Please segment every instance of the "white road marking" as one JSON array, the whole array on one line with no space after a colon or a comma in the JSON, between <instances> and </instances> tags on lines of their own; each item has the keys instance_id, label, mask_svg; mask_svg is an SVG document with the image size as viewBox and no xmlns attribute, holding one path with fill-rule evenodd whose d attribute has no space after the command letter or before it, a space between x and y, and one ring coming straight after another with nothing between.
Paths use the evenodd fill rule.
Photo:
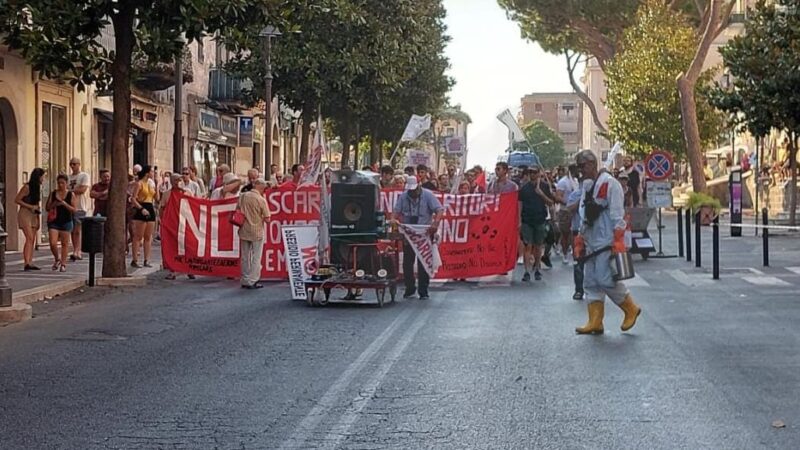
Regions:
<instances>
[{"instance_id":1,"label":"white road marking","mask_svg":"<svg viewBox=\"0 0 800 450\"><path fill-rule=\"evenodd\" d=\"M752 284L760 286L791 286L791 284L785 281L773 276L743 276L742 279Z\"/></svg>"},{"instance_id":2,"label":"white road marking","mask_svg":"<svg viewBox=\"0 0 800 450\"><path fill-rule=\"evenodd\" d=\"M378 369L361 388L358 397L354 398L351 404L344 413L337 424L330 431L326 437L322 448L336 448L345 437L358 418L361 412L374 396L377 390L389 371L400 358L404 351L413 340L420 329L427 321L431 310L427 310L415 318L412 324L387 356Z\"/></svg>"},{"instance_id":3,"label":"white road marking","mask_svg":"<svg viewBox=\"0 0 800 450\"><path fill-rule=\"evenodd\" d=\"M337 404L337 399L352 382L358 374L389 339L412 314L412 310L405 310L377 337L341 375L329 388L322 397L297 426L291 436L281 445L281 449L298 448L308 448L306 442L319 424Z\"/></svg>"},{"instance_id":4,"label":"white road marking","mask_svg":"<svg viewBox=\"0 0 800 450\"><path fill-rule=\"evenodd\" d=\"M637 274L633 279L627 280L624 281L624 284L629 287L650 287L650 283L646 280Z\"/></svg>"},{"instance_id":5,"label":"white road marking","mask_svg":"<svg viewBox=\"0 0 800 450\"><path fill-rule=\"evenodd\" d=\"M800 275L800 267L786 267L786 269L796 274Z\"/></svg>"},{"instance_id":6,"label":"white road marking","mask_svg":"<svg viewBox=\"0 0 800 450\"><path fill-rule=\"evenodd\" d=\"M711 284L714 282L710 275L704 274L703 275L695 274L689 275L681 270L671 270L666 272L675 279L675 280L688 287L694 287L700 285L707 284Z\"/></svg>"}]
</instances>

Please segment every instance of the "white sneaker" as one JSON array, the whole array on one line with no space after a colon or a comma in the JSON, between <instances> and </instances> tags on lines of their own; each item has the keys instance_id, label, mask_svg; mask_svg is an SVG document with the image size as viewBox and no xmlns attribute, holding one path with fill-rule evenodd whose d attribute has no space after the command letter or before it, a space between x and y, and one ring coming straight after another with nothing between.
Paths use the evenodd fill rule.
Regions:
<instances>
[{"instance_id":1,"label":"white sneaker","mask_svg":"<svg viewBox=\"0 0 800 450\"><path fill-rule=\"evenodd\" d=\"M568 260L570 259L568 255L566 253L563 257L562 264L564 265L568 265L570 261Z\"/></svg>"}]
</instances>

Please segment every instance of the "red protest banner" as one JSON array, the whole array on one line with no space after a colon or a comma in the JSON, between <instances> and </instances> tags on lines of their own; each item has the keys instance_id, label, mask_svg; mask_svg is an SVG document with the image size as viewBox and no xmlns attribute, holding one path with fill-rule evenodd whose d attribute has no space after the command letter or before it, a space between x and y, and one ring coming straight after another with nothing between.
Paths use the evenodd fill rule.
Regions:
<instances>
[{"instance_id":1,"label":"red protest banner","mask_svg":"<svg viewBox=\"0 0 800 450\"><path fill-rule=\"evenodd\" d=\"M517 256L518 232L518 205L516 192L501 195L479 194L461 195L437 194L445 210L445 217L441 225L439 250L442 262L435 279L470 278L507 273L515 267ZM214 201L183 196L174 196L171 200L161 220L162 254L165 267L175 272L214 276L239 277L239 243L233 225L228 221L236 205L236 199ZM266 236L262 275L263 279L288 279L281 230L282 225L318 224L321 198L318 187L309 186L294 190L288 187L270 190L265 194L272 216L271 222L265 226ZM389 213L402 190L383 190L380 196L380 209Z\"/></svg>"},{"instance_id":2,"label":"red protest banner","mask_svg":"<svg viewBox=\"0 0 800 450\"><path fill-rule=\"evenodd\" d=\"M434 278L439 279L461 279L503 274L514 269L517 258L517 250L519 237L517 192L498 195L484 194L471 194L463 195L435 193L445 209L445 215L439 230L440 238L439 251L442 263ZM385 212L391 212L393 206L403 191L397 190L382 190L379 206Z\"/></svg>"},{"instance_id":3,"label":"red protest banner","mask_svg":"<svg viewBox=\"0 0 800 450\"><path fill-rule=\"evenodd\" d=\"M236 199L210 200L177 195L172 197L161 220L162 256L165 268L176 272L200 275L235 277L240 276L239 259L239 238L229 220L236 206ZM317 187L310 186L295 189L288 187L272 189L265 193L272 220L264 226L266 235L262 271L262 279L288 279L288 273L286 267L281 225L319 224L321 194Z\"/></svg>"}]
</instances>

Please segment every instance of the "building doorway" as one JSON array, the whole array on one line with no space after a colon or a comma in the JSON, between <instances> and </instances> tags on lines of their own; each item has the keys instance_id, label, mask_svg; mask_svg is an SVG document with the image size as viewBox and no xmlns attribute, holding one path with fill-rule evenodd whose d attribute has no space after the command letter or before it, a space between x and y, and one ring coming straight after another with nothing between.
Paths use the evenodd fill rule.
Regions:
<instances>
[{"instance_id":1,"label":"building doorway","mask_svg":"<svg viewBox=\"0 0 800 450\"><path fill-rule=\"evenodd\" d=\"M18 163L18 140L16 118L13 107L7 99L0 97L0 197L3 213L0 218L0 223L6 231L12 230L8 233L7 250L17 250L19 246L19 237L16 209L13 199L19 186L19 178L16 172Z\"/></svg>"},{"instance_id":2,"label":"building doorway","mask_svg":"<svg viewBox=\"0 0 800 450\"><path fill-rule=\"evenodd\" d=\"M133 138L133 163L134 165L138 164L142 166L149 165L148 161L149 149L149 137L150 133L141 129L135 128L136 133Z\"/></svg>"},{"instance_id":3,"label":"building doorway","mask_svg":"<svg viewBox=\"0 0 800 450\"><path fill-rule=\"evenodd\" d=\"M3 209L2 217L0 219L0 223L3 229L7 230L6 209L9 205L6 204L6 181L5 176L6 172L5 161L7 147L6 146L5 119L2 109L0 111L0 205L2 205Z\"/></svg>"}]
</instances>

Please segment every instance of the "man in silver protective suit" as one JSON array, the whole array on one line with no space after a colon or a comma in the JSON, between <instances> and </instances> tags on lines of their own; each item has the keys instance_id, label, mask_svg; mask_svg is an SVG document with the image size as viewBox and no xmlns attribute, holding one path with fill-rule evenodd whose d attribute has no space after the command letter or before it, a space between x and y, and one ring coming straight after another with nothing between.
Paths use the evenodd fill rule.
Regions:
<instances>
[{"instance_id":1,"label":"man in silver protective suit","mask_svg":"<svg viewBox=\"0 0 800 450\"><path fill-rule=\"evenodd\" d=\"M625 237L626 228L623 189L619 182L605 171L599 171L597 158L592 151L584 150L576 156L577 166L584 180L580 211L583 224L579 234L575 241L575 253L584 259L584 287L588 309L588 322L582 327L575 328L578 334L603 334L604 303L606 295L625 312L621 330L626 331L632 328L641 312L641 308L635 304L626 286L613 278L613 255L626 252Z\"/></svg>"}]
</instances>

